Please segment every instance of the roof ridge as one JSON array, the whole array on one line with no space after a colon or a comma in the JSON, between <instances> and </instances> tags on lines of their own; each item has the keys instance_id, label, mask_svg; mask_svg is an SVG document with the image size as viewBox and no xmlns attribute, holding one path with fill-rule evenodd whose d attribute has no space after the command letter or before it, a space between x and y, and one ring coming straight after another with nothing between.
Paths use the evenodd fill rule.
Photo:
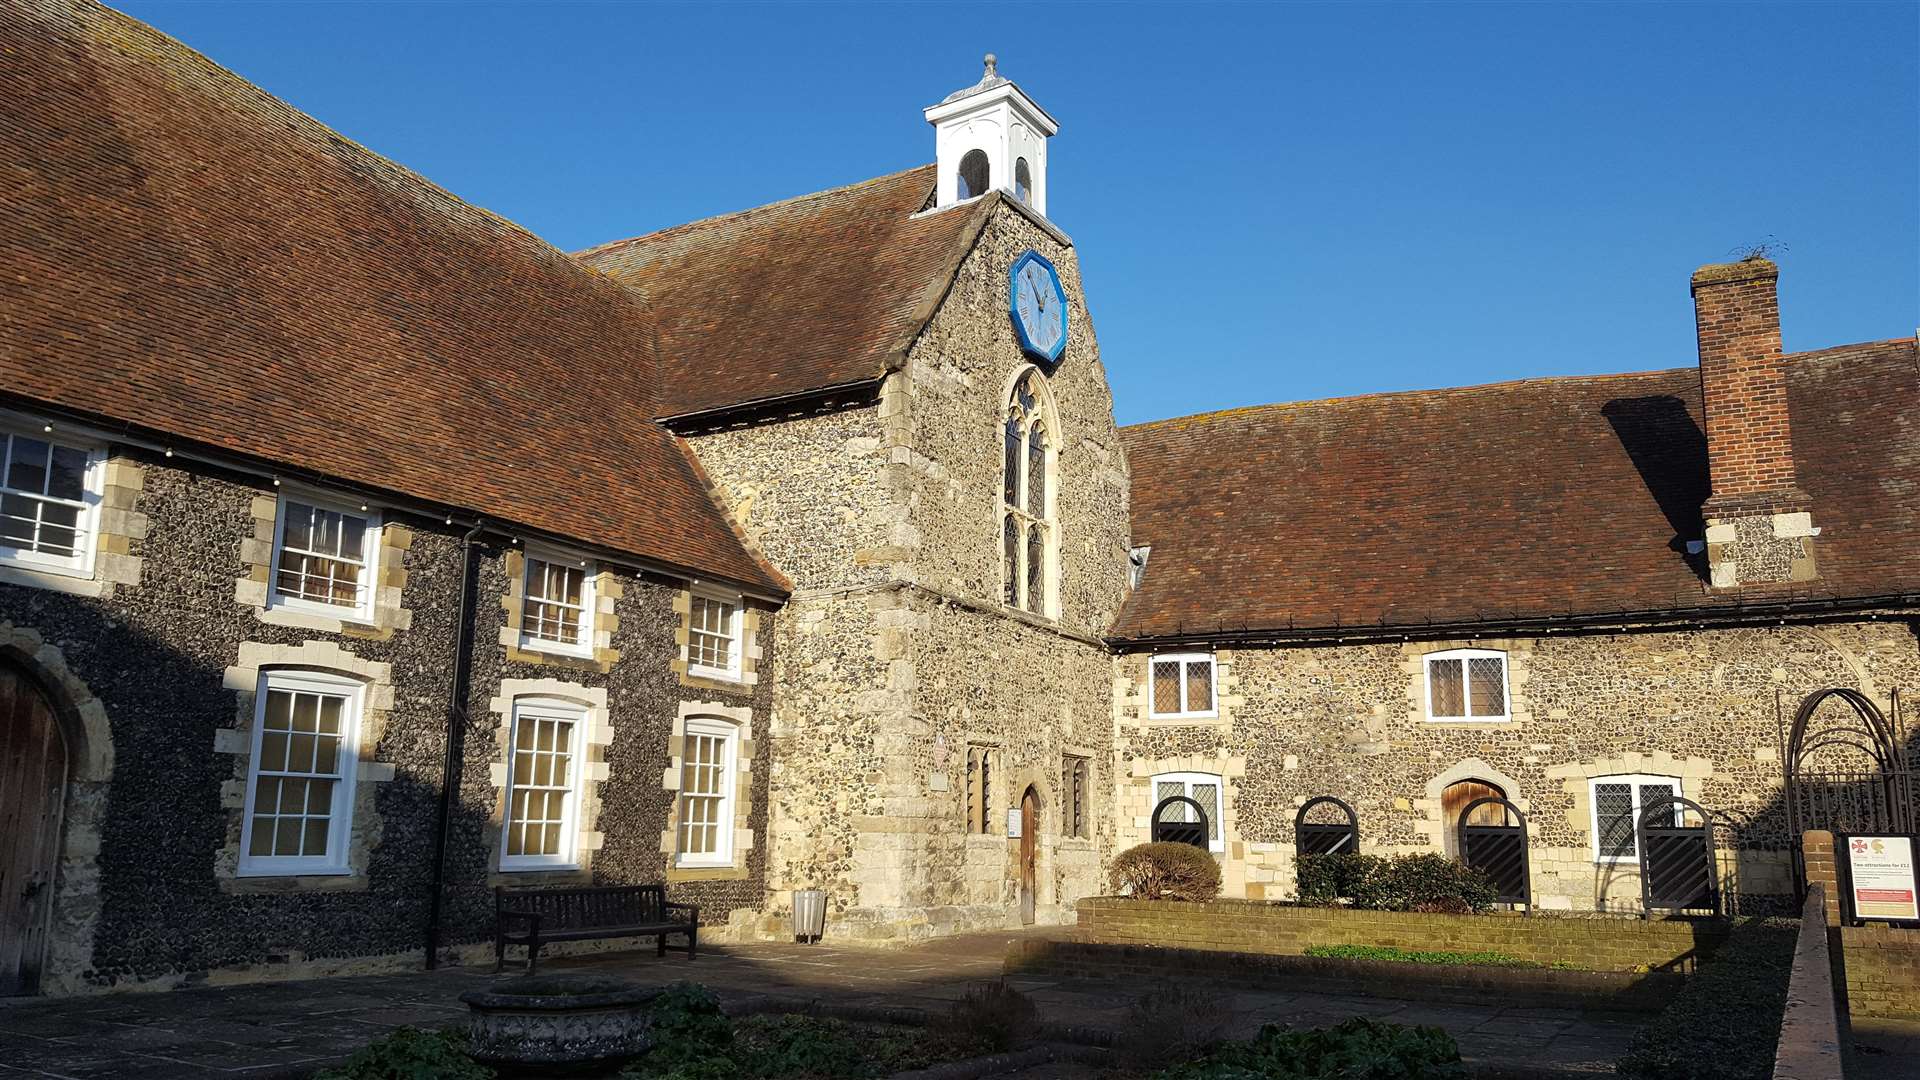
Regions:
<instances>
[{"instance_id":1,"label":"roof ridge","mask_svg":"<svg viewBox=\"0 0 1920 1080\"><path fill-rule=\"evenodd\" d=\"M692 220L631 237L608 241L572 252L574 258L583 259L617 249L664 237L669 234L785 207L846 192L906 176L912 173L936 167L934 162L924 164L848 184L794 196L768 203Z\"/></svg>"},{"instance_id":2,"label":"roof ridge","mask_svg":"<svg viewBox=\"0 0 1920 1080\"><path fill-rule=\"evenodd\" d=\"M1688 367L1626 372L1540 376L1461 386L1376 391L1323 398L1255 404L1123 425L1120 430L1131 431L1163 425L1223 419L1231 416L1284 409L1338 405L1362 401L1388 398L1464 394L1503 389L1534 384L1588 382L1674 374L1694 370Z\"/></svg>"}]
</instances>

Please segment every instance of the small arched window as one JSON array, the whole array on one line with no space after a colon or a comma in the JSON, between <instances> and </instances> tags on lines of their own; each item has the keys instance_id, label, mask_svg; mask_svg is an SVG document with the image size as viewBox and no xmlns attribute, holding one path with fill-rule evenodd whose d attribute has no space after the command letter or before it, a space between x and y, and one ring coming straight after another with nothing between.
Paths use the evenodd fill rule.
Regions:
<instances>
[{"instance_id":1,"label":"small arched window","mask_svg":"<svg viewBox=\"0 0 1920 1080\"><path fill-rule=\"evenodd\" d=\"M1057 444L1043 400L1038 371L1030 368L1016 382L1006 409L1004 428L1003 497L1001 536L1003 563L1003 601L1006 606L1049 616L1056 540L1051 476Z\"/></svg>"},{"instance_id":2,"label":"small arched window","mask_svg":"<svg viewBox=\"0 0 1920 1080\"><path fill-rule=\"evenodd\" d=\"M985 194L989 190L990 172L987 155L982 150L973 150L963 156L959 167L957 181L957 198L962 200Z\"/></svg>"},{"instance_id":3,"label":"small arched window","mask_svg":"<svg viewBox=\"0 0 1920 1080\"><path fill-rule=\"evenodd\" d=\"M1027 160L1023 157L1016 160L1014 172L1014 189L1017 199L1023 203L1031 203L1031 174Z\"/></svg>"}]
</instances>

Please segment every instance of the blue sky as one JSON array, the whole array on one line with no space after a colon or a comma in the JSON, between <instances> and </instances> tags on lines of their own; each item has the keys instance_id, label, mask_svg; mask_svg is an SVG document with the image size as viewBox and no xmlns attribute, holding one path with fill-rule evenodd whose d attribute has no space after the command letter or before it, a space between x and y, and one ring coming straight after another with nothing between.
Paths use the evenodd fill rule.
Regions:
<instances>
[{"instance_id":1,"label":"blue sky","mask_svg":"<svg viewBox=\"0 0 1920 1080\"><path fill-rule=\"evenodd\" d=\"M1907 3L1733 4L777 4L123 3L119 5L375 150L570 249L891 172L931 160L934 139L919 110L978 77L984 52L1063 123L1050 156L1050 216L1073 237L1123 423L1256 403L1540 376L1692 365L1691 269L1762 241L1779 245L1785 342L1790 350L1913 334L1920 317L1920 6Z\"/></svg>"}]
</instances>

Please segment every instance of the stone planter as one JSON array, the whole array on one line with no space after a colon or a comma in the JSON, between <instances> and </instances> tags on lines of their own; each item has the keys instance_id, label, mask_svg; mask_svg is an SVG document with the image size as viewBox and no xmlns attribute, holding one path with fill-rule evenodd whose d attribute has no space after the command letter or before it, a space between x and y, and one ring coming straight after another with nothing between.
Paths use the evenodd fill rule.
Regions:
<instances>
[{"instance_id":1,"label":"stone planter","mask_svg":"<svg viewBox=\"0 0 1920 1080\"><path fill-rule=\"evenodd\" d=\"M646 1006L659 990L638 987L623 980L603 976L565 975L513 978L461 996L471 1010L470 1039L472 1057L508 1077L581 1076L609 1075L650 1047Z\"/></svg>"}]
</instances>

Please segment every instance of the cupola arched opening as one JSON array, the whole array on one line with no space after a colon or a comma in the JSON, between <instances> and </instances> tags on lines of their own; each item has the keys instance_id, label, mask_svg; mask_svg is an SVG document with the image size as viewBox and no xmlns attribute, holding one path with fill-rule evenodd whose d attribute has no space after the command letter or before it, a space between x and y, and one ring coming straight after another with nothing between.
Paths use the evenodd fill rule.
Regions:
<instances>
[{"instance_id":1,"label":"cupola arched opening","mask_svg":"<svg viewBox=\"0 0 1920 1080\"><path fill-rule=\"evenodd\" d=\"M1014 190L1016 198L1024 204L1030 204L1032 200L1031 170L1025 157L1021 157L1015 162L1014 177Z\"/></svg>"},{"instance_id":2,"label":"cupola arched opening","mask_svg":"<svg viewBox=\"0 0 1920 1080\"><path fill-rule=\"evenodd\" d=\"M957 198L962 199L972 198L986 193L990 186L990 169L988 155L983 151L976 149L968 153L962 158L958 171Z\"/></svg>"}]
</instances>

